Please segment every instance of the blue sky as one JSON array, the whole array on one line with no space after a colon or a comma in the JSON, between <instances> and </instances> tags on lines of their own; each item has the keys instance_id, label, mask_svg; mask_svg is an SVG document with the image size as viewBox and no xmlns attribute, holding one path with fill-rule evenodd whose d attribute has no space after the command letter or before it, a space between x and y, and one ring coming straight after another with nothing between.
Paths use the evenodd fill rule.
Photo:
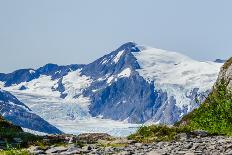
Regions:
<instances>
[{"instance_id":1,"label":"blue sky","mask_svg":"<svg viewBox=\"0 0 232 155\"><path fill-rule=\"evenodd\" d=\"M0 0L0 65L0 72L9 72L21 68L38 67L50 62L59 64L88 63L98 58L128 41L133 41L158 48L180 52L195 59L202 60L213 60L217 58L227 58L232 55L232 0L188 0L114 0L32 0Z\"/></svg>"}]
</instances>

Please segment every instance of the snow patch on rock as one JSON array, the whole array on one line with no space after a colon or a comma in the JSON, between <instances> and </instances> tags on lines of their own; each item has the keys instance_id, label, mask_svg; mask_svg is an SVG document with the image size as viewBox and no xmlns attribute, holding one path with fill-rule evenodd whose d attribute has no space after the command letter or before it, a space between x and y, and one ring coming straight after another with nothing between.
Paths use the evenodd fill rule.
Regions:
<instances>
[{"instance_id":1,"label":"snow patch on rock","mask_svg":"<svg viewBox=\"0 0 232 155\"><path fill-rule=\"evenodd\" d=\"M118 78L126 77L130 77L131 73L131 69L129 68L124 69L121 73L118 74Z\"/></svg>"},{"instance_id":2,"label":"snow patch on rock","mask_svg":"<svg viewBox=\"0 0 232 155\"><path fill-rule=\"evenodd\" d=\"M113 58L114 63L117 63L120 59L123 53L124 53L124 49L123 51L119 51L117 55Z\"/></svg>"},{"instance_id":3,"label":"snow patch on rock","mask_svg":"<svg viewBox=\"0 0 232 155\"><path fill-rule=\"evenodd\" d=\"M5 83L1 81L0 82L0 89L4 87Z\"/></svg>"}]
</instances>

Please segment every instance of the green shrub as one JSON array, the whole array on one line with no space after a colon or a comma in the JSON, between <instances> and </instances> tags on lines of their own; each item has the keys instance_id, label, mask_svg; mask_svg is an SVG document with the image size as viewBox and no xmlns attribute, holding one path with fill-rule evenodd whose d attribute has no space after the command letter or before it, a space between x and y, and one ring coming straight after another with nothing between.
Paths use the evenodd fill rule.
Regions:
<instances>
[{"instance_id":1,"label":"green shrub","mask_svg":"<svg viewBox=\"0 0 232 155\"><path fill-rule=\"evenodd\" d=\"M137 142L150 143L156 141L169 141L176 140L176 137L178 133L188 133L191 131L190 128L186 127L170 127L163 125L152 125L150 126L144 126L140 127L136 133L131 135L128 137L129 139L139 141Z\"/></svg>"},{"instance_id":2,"label":"green shrub","mask_svg":"<svg viewBox=\"0 0 232 155\"><path fill-rule=\"evenodd\" d=\"M0 151L0 155L29 155L30 154L27 150L21 149L23 150L10 149L12 150L8 150Z\"/></svg>"},{"instance_id":3,"label":"green shrub","mask_svg":"<svg viewBox=\"0 0 232 155\"><path fill-rule=\"evenodd\" d=\"M220 84L216 86L216 87L208 97L205 101L205 102L201 104L199 108L196 109L192 112L185 116L184 116L182 120L175 125L178 126L187 126L193 129L198 129L205 130L213 134L223 134L232 136L232 95L227 89L227 84L223 79Z\"/></svg>"},{"instance_id":4,"label":"green shrub","mask_svg":"<svg viewBox=\"0 0 232 155\"><path fill-rule=\"evenodd\" d=\"M22 128L18 126L16 126L9 122L5 120L0 116L0 136L1 140L4 140L6 144L5 148L7 149L18 148L26 147L38 141L42 140L43 139L39 136L34 135L29 133L23 132ZM17 138L21 140L21 143L19 144L15 143L14 138Z\"/></svg>"}]
</instances>

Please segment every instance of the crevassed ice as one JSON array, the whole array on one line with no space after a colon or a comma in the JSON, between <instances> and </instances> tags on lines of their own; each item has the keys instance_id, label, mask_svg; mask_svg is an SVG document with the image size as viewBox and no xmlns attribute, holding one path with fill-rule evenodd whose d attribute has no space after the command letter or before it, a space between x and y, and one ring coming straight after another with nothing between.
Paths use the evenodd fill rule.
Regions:
<instances>
[{"instance_id":1,"label":"crevassed ice","mask_svg":"<svg viewBox=\"0 0 232 155\"><path fill-rule=\"evenodd\" d=\"M152 48L141 48L141 52L133 53L137 60L140 65L141 69L138 69L139 74L149 81L153 80L156 88L166 91L168 93L169 97L174 96L176 100L176 105L181 108L185 105L189 105L190 100L185 95L194 88L199 88L201 92L209 90L213 85L217 78L220 68L223 64L211 62L202 62L194 60L188 57L175 52L171 52L163 50Z\"/></svg>"},{"instance_id":2,"label":"crevassed ice","mask_svg":"<svg viewBox=\"0 0 232 155\"><path fill-rule=\"evenodd\" d=\"M29 107L33 112L41 117L62 131L66 133L75 134L90 132L103 132L108 133L114 136L126 136L133 132L137 129L138 125L124 122L103 119L99 118L91 117L88 110L88 106L90 103L89 98L80 95L84 89L90 85L92 81L89 77L81 76L79 71L74 71L63 77L63 82L65 89L65 93L69 93L68 94L67 98L63 99L60 98L60 93L56 91L52 91L52 87L57 87L58 80L51 80L51 76L41 76L37 79L9 87L3 88L6 89L16 96L19 100ZM23 84L28 88L25 90L18 90ZM71 97L77 95L78 97L74 99ZM35 132L24 129L28 132Z\"/></svg>"},{"instance_id":3,"label":"crevassed ice","mask_svg":"<svg viewBox=\"0 0 232 155\"><path fill-rule=\"evenodd\" d=\"M81 76L80 74L80 70L76 70L78 71L74 71L67 74L69 75L64 76L63 79L63 84L65 88L65 92L63 92L68 94L68 95L65 99L65 100L77 103L81 106L87 108L87 107L90 103L90 101L88 97L84 97L82 94L83 90L88 87L89 87L92 82L91 78L86 76ZM79 97L74 97L77 96Z\"/></svg>"},{"instance_id":4,"label":"crevassed ice","mask_svg":"<svg viewBox=\"0 0 232 155\"><path fill-rule=\"evenodd\" d=\"M48 134L46 133L45 133L33 130L26 128L22 128L24 132L30 133L36 135L43 136Z\"/></svg>"}]
</instances>

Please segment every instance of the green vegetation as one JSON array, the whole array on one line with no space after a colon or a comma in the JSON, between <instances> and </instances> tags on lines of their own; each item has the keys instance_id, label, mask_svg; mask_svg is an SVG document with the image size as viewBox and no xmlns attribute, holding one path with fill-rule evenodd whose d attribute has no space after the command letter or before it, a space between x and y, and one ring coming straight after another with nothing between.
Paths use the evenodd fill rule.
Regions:
<instances>
[{"instance_id":1,"label":"green vegetation","mask_svg":"<svg viewBox=\"0 0 232 155\"><path fill-rule=\"evenodd\" d=\"M115 148L120 147L125 147L129 144L121 143L99 143L100 146L105 148L106 147L117 147Z\"/></svg>"},{"instance_id":2,"label":"green vegetation","mask_svg":"<svg viewBox=\"0 0 232 155\"><path fill-rule=\"evenodd\" d=\"M5 120L0 116L0 137L1 145L5 147L5 149L9 150L13 148L17 148L19 149L23 147L26 147L42 139L41 138L41 137L33 135L33 134L23 132L23 131L21 128L21 127L13 125L13 124Z\"/></svg>"},{"instance_id":3,"label":"green vegetation","mask_svg":"<svg viewBox=\"0 0 232 155\"><path fill-rule=\"evenodd\" d=\"M232 136L232 94L227 88L228 83L224 80L221 80L219 85L218 83L213 90L209 95L205 101L200 105L200 107L183 117L181 121L177 122L173 127L162 126L158 126L154 125L141 127L136 133L129 136L129 138L138 141L147 143L157 141L168 141L175 140L178 133L189 133L195 130L204 130L214 135L225 135ZM232 64L232 58L231 61Z\"/></svg>"},{"instance_id":4,"label":"green vegetation","mask_svg":"<svg viewBox=\"0 0 232 155\"><path fill-rule=\"evenodd\" d=\"M0 155L29 155L30 154L27 150L23 149L19 150L21 149L15 150L17 149L12 149L8 150L0 151Z\"/></svg>"},{"instance_id":5,"label":"green vegetation","mask_svg":"<svg viewBox=\"0 0 232 155\"><path fill-rule=\"evenodd\" d=\"M0 134L4 131L8 131L10 128L10 131L15 132L21 132L24 131L20 128L22 127L16 126L5 120L4 120L2 116L0 116Z\"/></svg>"},{"instance_id":6,"label":"green vegetation","mask_svg":"<svg viewBox=\"0 0 232 155\"><path fill-rule=\"evenodd\" d=\"M140 127L136 133L131 135L128 137L129 139L139 141L137 142L150 143L156 141L169 141L176 140L179 133L188 133L191 131L190 128L183 126L185 127L173 127L175 126L170 127L163 125L152 125L150 126L146 126Z\"/></svg>"},{"instance_id":7,"label":"green vegetation","mask_svg":"<svg viewBox=\"0 0 232 155\"><path fill-rule=\"evenodd\" d=\"M223 134L232 136L232 94L227 89L227 84L223 79L220 84L216 86L216 87L208 97L205 101L205 102L201 104L199 108L196 109L192 112L185 116L184 116L182 120L175 125L177 126L187 126L194 130L194 129L198 129L205 130L213 134Z\"/></svg>"}]
</instances>

